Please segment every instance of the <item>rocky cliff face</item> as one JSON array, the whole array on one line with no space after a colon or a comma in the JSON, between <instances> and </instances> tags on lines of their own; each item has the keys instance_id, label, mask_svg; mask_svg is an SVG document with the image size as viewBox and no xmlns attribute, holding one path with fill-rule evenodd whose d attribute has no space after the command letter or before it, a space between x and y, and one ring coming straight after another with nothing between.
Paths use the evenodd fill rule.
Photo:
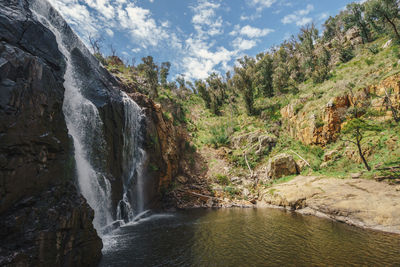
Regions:
<instances>
[{"instance_id":1,"label":"rocky cliff face","mask_svg":"<svg viewBox=\"0 0 400 267\"><path fill-rule=\"evenodd\" d=\"M314 110L304 108L297 112L296 107L304 104L309 100L305 98L297 100L293 102L281 109L281 113L284 123L284 127L292 137L308 145L317 145L324 146L331 142L336 141L346 117L349 108L362 103L369 105L374 109L385 113L382 119L389 119L394 118L391 109L387 106L386 93L394 108L398 110L400 106L400 76L398 74L387 78L378 84L370 86L354 94L347 93L343 95L332 98L325 106L321 107L321 117L317 117Z\"/></svg>"},{"instance_id":2,"label":"rocky cliff face","mask_svg":"<svg viewBox=\"0 0 400 267\"><path fill-rule=\"evenodd\" d=\"M51 32L42 25L32 20L26 3L18 1L0 1L0 161L0 265L39 266L83 265L96 265L101 255L102 243L92 225L93 212L82 197L77 192L74 182L73 152L67 130L62 109L64 91L63 84L64 60L56 45L55 39Z\"/></svg>"},{"instance_id":3,"label":"rocky cliff face","mask_svg":"<svg viewBox=\"0 0 400 267\"><path fill-rule=\"evenodd\" d=\"M121 90L123 89L117 80L102 67L80 42L70 28L60 16L46 1L26 0L0 0L0 265L23 266L89 266L97 264L101 256L102 243L95 230L92 223L95 214L79 192L72 139L69 135L63 110L64 94L64 74L66 70L66 59L59 50L56 37L48 26L38 21L31 10L32 5L40 5L49 12L49 23L59 24L71 55L71 59L75 67L75 78L81 81L82 94L95 105L101 118L105 147L101 152L93 148L94 153L102 154L93 161L111 184L111 213L115 220L117 203L122 198L123 186L123 132L125 116ZM160 188L169 184L179 170L179 136L171 123L163 119L161 108L143 95L133 93L129 95L143 108L146 115L143 128L144 147L148 155L144 168L147 187L148 205L155 205L160 195Z\"/></svg>"}]
</instances>

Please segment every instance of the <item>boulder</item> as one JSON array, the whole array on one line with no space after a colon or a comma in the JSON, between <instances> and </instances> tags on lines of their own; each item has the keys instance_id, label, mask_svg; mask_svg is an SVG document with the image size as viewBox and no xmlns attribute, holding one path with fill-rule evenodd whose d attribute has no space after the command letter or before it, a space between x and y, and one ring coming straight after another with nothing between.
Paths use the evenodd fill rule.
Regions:
<instances>
[{"instance_id":1,"label":"boulder","mask_svg":"<svg viewBox=\"0 0 400 267\"><path fill-rule=\"evenodd\" d=\"M176 179L179 183L184 184L188 182L188 179L184 176L181 175L176 178Z\"/></svg>"},{"instance_id":2,"label":"boulder","mask_svg":"<svg viewBox=\"0 0 400 267\"><path fill-rule=\"evenodd\" d=\"M332 151L327 151L324 155L324 160L325 162L330 161L336 158L337 156L338 158L338 152L339 154L338 150L330 150Z\"/></svg>"},{"instance_id":3,"label":"boulder","mask_svg":"<svg viewBox=\"0 0 400 267\"><path fill-rule=\"evenodd\" d=\"M294 159L291 155L287 154L280 154L270 159L268 163L266 173L268 178L271 179L276 179L289 175L298 174L298 168L296 163Z\"/></svg>"}]
</instances>

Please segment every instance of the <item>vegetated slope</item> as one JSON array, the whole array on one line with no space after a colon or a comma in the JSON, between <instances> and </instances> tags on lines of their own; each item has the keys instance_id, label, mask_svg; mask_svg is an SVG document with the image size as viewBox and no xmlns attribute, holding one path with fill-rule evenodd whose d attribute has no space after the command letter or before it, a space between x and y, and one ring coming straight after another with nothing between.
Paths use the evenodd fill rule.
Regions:
<instances>
[{"instance_id":1,"label":"vegetated slope","mask_svg":"<svg viewBox=\"0 0 400 267\"><path fill-rule=\"evenodd\" d=\"M395 181L399 176L399 132L400 61L398 26L400 15L397 0L369 0L362 4L354 3L349 5L335 17L330 17L324 24L324 30L321 36L313 23L302 28L297 36L253 58L247 56L238 60L238 65L224 76L214 73L204 80L198 80L193 83L180 77L174 82L167 82L170 63L166 62L157 65L150 56L142 59L142 63L136 66L128 66L114 56L107 57L97 54L101 61L131 90L141 92L150 96L162 106L164 117L186 132L187 159L197 168L193 174L203 187L203 195L212 196L212 201L206 201L211 205L229 203L232 199L242 203L255 202L258 196L258 189L273 184L289 180L293 175L282 174L272 178L269 172L274 165L267 167L270 160L284 152L286 159L295 158L297 172L308 175L324 175L345 178L350 176ZM191 184L180 176L166 192L173 193Z\"/></svg>"}]
</instances>

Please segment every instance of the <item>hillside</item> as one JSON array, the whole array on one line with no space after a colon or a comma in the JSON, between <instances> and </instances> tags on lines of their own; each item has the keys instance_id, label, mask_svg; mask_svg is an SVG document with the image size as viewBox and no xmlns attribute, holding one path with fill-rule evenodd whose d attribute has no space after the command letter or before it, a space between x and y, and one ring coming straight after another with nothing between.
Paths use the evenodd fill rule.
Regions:
<instances>
[{"instance_id":1,"label":"hillside","mask_svg":"<svg viewBox=\"0 0 400 267\"><path fill-rule=\"evenodd\" d=\"M125 65L118 57L96 54L109 71L115 75L128 91L136 91L148 95L161 105L164 119L171 121L184 138L186 162L178 175L163 191L164 207L175 206L180 208L205 207L251 206L257 203L271 203L266 196L277 194L279 198L287 198L276 189L276 185L288 182L300 174L307 177L346 179L365 179L393 185L396 191L400 176L400 127L399 123L400 101L400 63L399 40L390 25L384 21L372 21L371 8L377 8L376 1L368 1L363 4L352 4L335 17L331 17L324 23L324 30L321 36L313 24L303 27L298 35L276 47L259 54L254 58L246 56L238 60L233 72L227 72L224 77L213 72L206 80L186 81L183 76L172 82L167 81L170 64L165 62L158 66L151 56L143 58L143 63L136 66ZM358 17L359 12L365 13L365 17Z\"/></svg>"}]
</instances>

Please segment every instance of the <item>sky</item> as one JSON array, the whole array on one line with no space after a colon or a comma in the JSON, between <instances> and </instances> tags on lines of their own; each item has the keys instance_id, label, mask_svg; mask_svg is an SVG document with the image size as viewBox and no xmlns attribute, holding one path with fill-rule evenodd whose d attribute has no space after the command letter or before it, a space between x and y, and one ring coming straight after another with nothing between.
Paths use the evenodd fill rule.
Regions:
<instances>
[{"instance_id":1,"label":"sky","mask_svg":"<svg viewBox=\"0 0 400 267\"><path fill-rule=\"evenodd\" d=\"M313 22L321 29L323 23L328 17L338 14L351 0L48 0L64 17L84 42L88 44L88 35L104 37L102 52L106 55L110 54L110 43L116 50L118 55L127 62L139 64L144 56L151 55L157 63L168 61L171 63L170 80L182 74L187 80L204 79L211 73L216 72L223 75L228 71L232 69L237 59L245 55L253 56L283 42L292 35L297 35L301 27Z\"/></svg>"}]
</instances>

